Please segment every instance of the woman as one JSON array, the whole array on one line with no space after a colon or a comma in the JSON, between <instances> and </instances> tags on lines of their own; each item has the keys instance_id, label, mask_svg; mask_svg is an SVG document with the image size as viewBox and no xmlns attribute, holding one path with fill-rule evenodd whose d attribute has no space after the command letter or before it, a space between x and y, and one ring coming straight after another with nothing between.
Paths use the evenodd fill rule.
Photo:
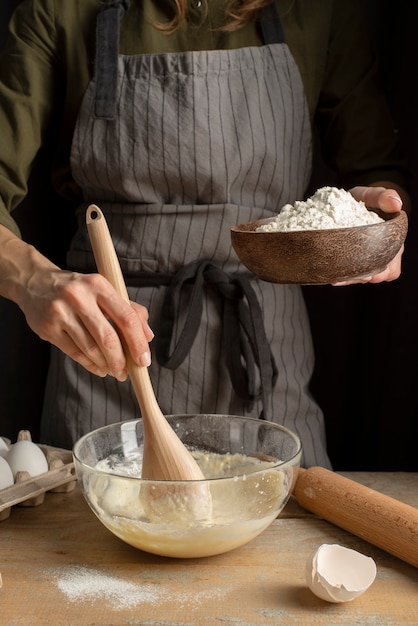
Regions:
<instances>
[{"instance_id":1,"label":"woman","mask_svg":"<svg viewBox=\"0 0 418 626\"><path fill-rule=\"evenodd\" d=\"M305 194L310 177L313 121L318 123L327 159L356 198L388 211L400 211L405 177L398 157L390 119L376 87L373 60L368 50L359 7L351 0L325 0L319 9L308 0L246 1L230 4L223 1L159 2L152 0L23 0L11 22L11 35L0 66L0 122L5 139L0 150L0 294L19 304L32 330L53 345L42 424L42 441L68 447L85 432L107 423L139 416L137 404L126 377L126 363L115 325L123 333L135 362L148 368L163 413L216 413L260 416L286 425L302 437L305 464L329 466L322 413L308 391L314 358L307 316L300 287L267 284L247 275L231 248L229 229L234 224L270 216ZM11 213L24 194L31 163L51 128L56 129L55 186L63 195L77 200L78 229L68 253L68 269L59 268L21 240ZM85 226L85 209L93 201L106 215L129 289L132 306L122 301L95 268ZM401 252L383 273L368 279L372 282L396 279L400 274ZM152 364L148 343L152 338L155 330L155 354Z\"/></svg>"}]
</instances>

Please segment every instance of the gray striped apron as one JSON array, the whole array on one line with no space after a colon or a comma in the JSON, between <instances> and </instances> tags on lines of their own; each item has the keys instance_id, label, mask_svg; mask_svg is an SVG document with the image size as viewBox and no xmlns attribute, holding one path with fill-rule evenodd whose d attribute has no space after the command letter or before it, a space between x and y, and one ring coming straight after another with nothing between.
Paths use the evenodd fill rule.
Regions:
<instances>
[{"instance_id":1,"label":"gray striped apron","mask_svg":"<svg viewBox=\"0 0 418 626\"><path fill-rule=\"evenodd\" d=\"M98 17L95 75L85 94L74 133L71 157L72 175L83 191L85 201L78 209L79 227L68 253L68 267L83 271L96 271L85 225L85 208L91 202L99 204L107 219L132 300L138 301L149 309L149 322L156 336L151 345L153 358L149 374L163 413L210 413L260 416L284 425L301 435L305 465L330 465L326 451L323 416L308 390L314 359L309 324L300 286L270 284L256 279L243 269L231 246L230 227L235 224L276 214L284 204L303 196L311 171L311 129L301 78L287 46L283 42L280 20L267 9L263 19L264 46L239 49L125 56L118 54L119 23L128 3L107 0ZM109 423L140 417L138 405L129 382L121 383L109 376L103 379L90 374L62 353L53 348L42 422L42 441L69 448L82 434Z\"/></svg>"}]
</instances>

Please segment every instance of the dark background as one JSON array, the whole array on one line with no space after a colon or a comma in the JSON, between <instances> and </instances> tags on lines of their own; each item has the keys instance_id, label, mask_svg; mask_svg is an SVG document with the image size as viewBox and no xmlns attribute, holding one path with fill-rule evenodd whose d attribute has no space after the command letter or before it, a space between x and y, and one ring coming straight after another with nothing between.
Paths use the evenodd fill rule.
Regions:
<instances>
[{"instance_id":1,"label":"dark background","mask_svg":"<svg viewBox=\"0 0 418 626\"><path fill-rule=\"evenodd\" d=\"M418 381L416 358L418 347L418 307L417 288L418 248L417 217L411 217L401 278L393 283L377 285L357 285L339 288L328 286L303 287L309 311L316 352L316 365L311 390L325 412L329 452L336 470L418 471L418 397L415 392ZM418 17L418 3L414 0L387 1L383 0L362 0L370 26L370 37L379 54L382 82L389 100L405 154L413 174L417 168L417 80L416 67L418 59L415 30ZM37 338L27 326L23 316L15 305L0 297L0 434L15 439L19 429L30 429L34 441L38 440L43 388L49 356L49 345ZM55 234L54 220L61 220L70 235L73 222L59 209L54 215L54 207L63 205L50 188L47 174L48 148L40 154L30 181L30 194L14 214L21 227L23 236L59 264L64 262L65 241ZM333 179L317 153L311 188L315 189L323 184L333 184ZM0 47L3 43L10 13L20 0L2 0L0 6ZM413 175L411 191L413 206L417 204L417 183ZM31 208L37 207L37 221L31 219Z\"/></svg>"}]
</instances>

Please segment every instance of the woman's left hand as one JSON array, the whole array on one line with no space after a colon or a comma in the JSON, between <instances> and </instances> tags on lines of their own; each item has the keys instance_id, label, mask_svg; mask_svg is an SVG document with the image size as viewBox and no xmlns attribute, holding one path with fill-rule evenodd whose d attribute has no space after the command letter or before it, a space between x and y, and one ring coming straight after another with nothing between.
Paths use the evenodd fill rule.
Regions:
<instances>
[{"instance_id":1,"label":"woman's left hand","mask_svg":"<svg viewBox=\"0 0 418 626\"><path fill-rule=\"evenodd\" d=\"M363 201L368 208L378 208L387 213L395 213L400 211L403 207L403 201L400 194L397 190L383 186L358 186L349 190L353 197L358 201ZM398 279L401 273L401 266L404 247L402 244L401 249L383 271L374 275L336 283L333 285L338 286L361 283L373 283L388 282Z\"/></svg>"}]
</instances>

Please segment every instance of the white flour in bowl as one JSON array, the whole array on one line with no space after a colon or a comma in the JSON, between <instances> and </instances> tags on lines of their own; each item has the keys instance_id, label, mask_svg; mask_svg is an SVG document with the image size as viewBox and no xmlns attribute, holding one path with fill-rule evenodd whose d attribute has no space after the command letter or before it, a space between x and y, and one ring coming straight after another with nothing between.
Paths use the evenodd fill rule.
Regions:
<instances>
[{"instance_id":1,"label":"white flour in bowl","mask_svg":"<svg viewBox=\"0 0 418 626\"><path fill-rule=\"evenodd\" d=\"M305 201L297 201L292 205L287 203L273 221L258 227L257 231L273 232L278 231L316 230L325 229L346 228L377 223L384 220L374 212L367 209L364 203L356 201L350 193L342 189L328 186L319 189L309 198Z\"/></svg>"}]
</instances>

